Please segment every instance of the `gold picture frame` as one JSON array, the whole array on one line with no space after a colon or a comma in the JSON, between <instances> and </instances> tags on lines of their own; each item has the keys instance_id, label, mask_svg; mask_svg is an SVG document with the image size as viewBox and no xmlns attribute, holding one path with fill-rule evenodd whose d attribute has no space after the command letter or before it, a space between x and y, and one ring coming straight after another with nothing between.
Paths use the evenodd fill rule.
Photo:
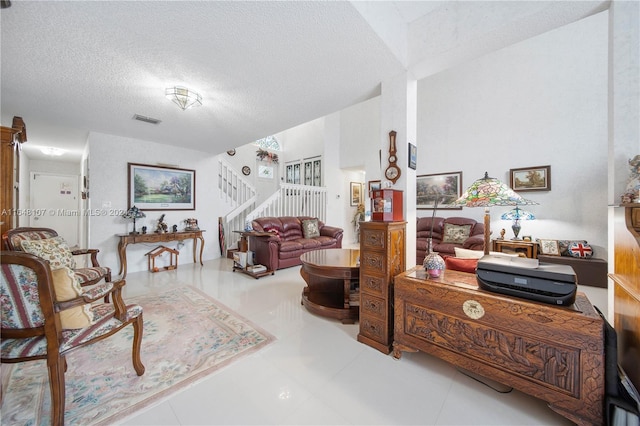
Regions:
<instances>
[{"instance_id":1,"label":"gold picture frame","mask_svg":"<svg viewBox=\"0 0 640 426\"><path fill-rule=\"evenodd\" d=\"M551 191L551 178L550 165L540 166L512 169L510 169L510 185L513 190L517 192L530 191Z\"/></svg>"}]
</instances>

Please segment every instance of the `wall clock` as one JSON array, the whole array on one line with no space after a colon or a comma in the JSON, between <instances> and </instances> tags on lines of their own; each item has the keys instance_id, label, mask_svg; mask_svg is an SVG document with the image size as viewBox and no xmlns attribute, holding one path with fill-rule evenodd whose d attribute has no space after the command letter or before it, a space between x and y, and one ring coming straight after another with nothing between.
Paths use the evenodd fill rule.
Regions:
<instances>
[{"instance_id":1,"label":"wall clock","mask_svg":"<svg viewBox=\"0 0 640 426\"><path fill-rule=\"evenodd\" d=\"M385 171L385 177L390 181L395 184L399 178L401 174L401 169L397 166L396 145L396 132L392 130L389 134L390 140L389 155L388 159L389 165Z\"/></svg>"},{"instance_id":2,"label":"wall clock","mask_svg":"<svg viewBox=\"0 0 640 426\"><path fill-rule=\"evenodd\" d=\"M248 166L243 166L242 169L242 173L246 176L250 175L251 171L250 167Z\"/></svg>"}]
</instances>

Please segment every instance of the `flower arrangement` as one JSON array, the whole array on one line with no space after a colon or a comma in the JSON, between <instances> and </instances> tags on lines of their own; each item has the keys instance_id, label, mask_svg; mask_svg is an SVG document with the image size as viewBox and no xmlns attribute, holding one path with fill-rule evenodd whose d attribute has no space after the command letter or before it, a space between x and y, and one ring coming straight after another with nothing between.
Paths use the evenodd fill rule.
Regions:
<instances>
[{"instance_id":1,"label":"flower arrangement","mask_svg":"<svg viewBox=\"0 0 640 426\"><path fill-rule=\"evenodd\" d=\"M268 152L267 150L259 149L255 152L257 152L257 156L261 161L265 161L265 159L270 162L276 163L277 164L279 159L277 154Z\"/></svg>"}]
</instances>

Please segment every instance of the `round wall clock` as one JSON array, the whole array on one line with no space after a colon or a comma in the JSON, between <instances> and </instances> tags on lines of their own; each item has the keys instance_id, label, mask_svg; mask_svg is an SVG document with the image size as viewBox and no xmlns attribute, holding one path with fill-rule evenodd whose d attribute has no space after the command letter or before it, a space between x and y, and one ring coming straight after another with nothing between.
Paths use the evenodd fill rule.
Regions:
<instances>
[{"instance_id":1,"label":"round wall clock","mask_svg":"<svg viewBox=\"0 0 640 426\"><path fill-rule=\"evenodd\" d=\"M251 171L250 167L248 166L243 166L242 169L242 173L246 176L250 175Z\"/></svg>"},{"instance_id":2,"label":"round wall clock","mask_svg":"<svg viewBox=\"0 0 640 426\"><path fill-rule=\"evenodd\" d=\"M396 164L397 160L396 151L396 132L392 130L389 134L390 140L389 155L388 159L389 165L385 171L385 175L386 179L387 179L395 184L399 178L401 174L400 168Z\"/></svg>"}]
</instances>

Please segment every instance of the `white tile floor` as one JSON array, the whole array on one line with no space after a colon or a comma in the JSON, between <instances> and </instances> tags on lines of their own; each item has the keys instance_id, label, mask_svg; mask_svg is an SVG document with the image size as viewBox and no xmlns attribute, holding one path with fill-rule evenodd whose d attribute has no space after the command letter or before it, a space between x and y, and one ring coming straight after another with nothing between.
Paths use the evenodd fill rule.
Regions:
<instances>
[{"instance_id":1,"label":"white tile floor","mask_svg":"<svg viewBox=\"0 0 640 426\"><path fill-rule=\"evenodd\" d=\"M464 375L445 362L423 353L405 353L400 361L356 341L358 325L348 325L308 313L299 301L304 284L297 267L278 271L273 275L256 280L239 272L231 273L232 263L228 258L205 262L204 266L188 264L179 266L177 270L158 273L139 272L128 274L125 297L161 291L169 287L191 285L197 287L276 336L277 340L265 348L222 369L191 387L124 421L126 425L423 425L571 425L569 421L556 414L541 401L518 392L499 393ZM606 291L602 289L593 289L596 298L605 298L592 303L606 307Z\"/></svg>"}]
</instances>

